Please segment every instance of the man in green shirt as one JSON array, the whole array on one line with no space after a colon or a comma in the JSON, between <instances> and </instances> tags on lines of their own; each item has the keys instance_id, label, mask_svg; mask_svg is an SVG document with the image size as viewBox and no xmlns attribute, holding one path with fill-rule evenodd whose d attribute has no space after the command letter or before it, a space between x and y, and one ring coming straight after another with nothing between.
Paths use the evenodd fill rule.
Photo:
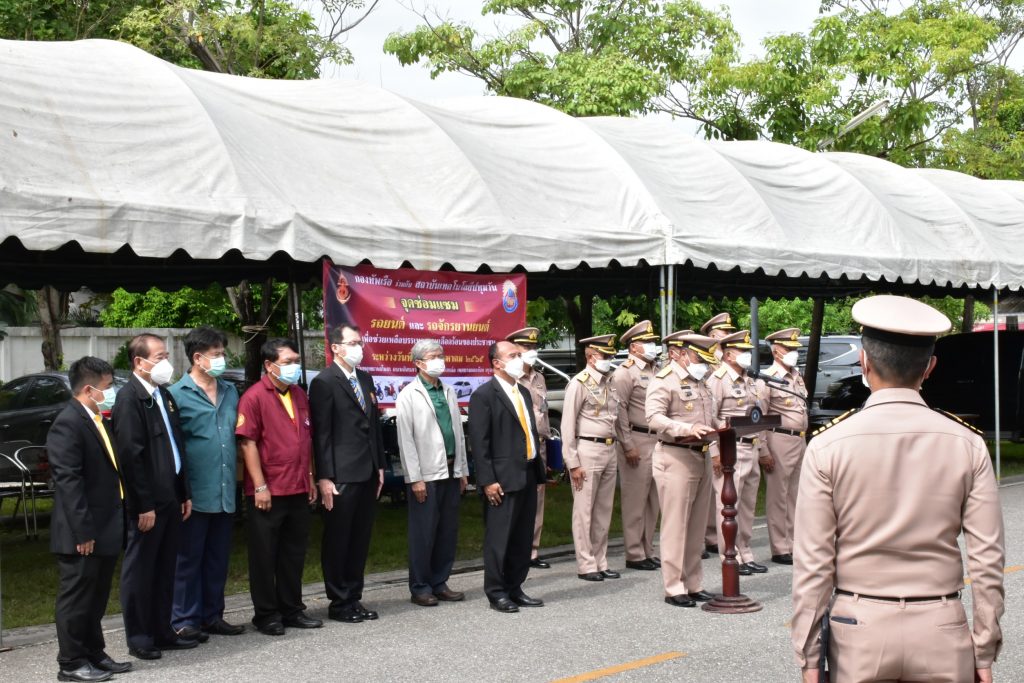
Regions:
<instances>
[{"instance_id":1,"label":"man in green shirt","mask_svg":"<svg viewBox=\"0 0 1024 683\"><path fill-rule=\"evenodd\" d=\"M459 500L467 485L468 468L462 423L455 391L439 381L445 369L443 347L435 340L420 340L413 346L411 354L418 376L399 393L396 403L399 448L408 495L409 583L413 603L422 606L435 606L440 601L461 601L465 594L450 589L447 583L455 558L458 527Z\"/></svg>"}]
</instances>

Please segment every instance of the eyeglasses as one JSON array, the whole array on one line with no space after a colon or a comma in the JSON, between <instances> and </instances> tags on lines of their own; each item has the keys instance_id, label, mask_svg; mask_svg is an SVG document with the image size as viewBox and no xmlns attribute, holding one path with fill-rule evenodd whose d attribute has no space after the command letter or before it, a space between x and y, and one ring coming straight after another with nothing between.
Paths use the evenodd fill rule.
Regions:
<instances>
[{"instance_id":1,"label":"eyeglasses","mask_svg":"<svg viewBox=\"0 0 1024 683\"><path fill-rule=\"evenodd\" d=\"M363 346L363 342L361 340L357 341L352 341L342 342L338 345L352 347L359 346Z\"/></svg>"}]
</instances>

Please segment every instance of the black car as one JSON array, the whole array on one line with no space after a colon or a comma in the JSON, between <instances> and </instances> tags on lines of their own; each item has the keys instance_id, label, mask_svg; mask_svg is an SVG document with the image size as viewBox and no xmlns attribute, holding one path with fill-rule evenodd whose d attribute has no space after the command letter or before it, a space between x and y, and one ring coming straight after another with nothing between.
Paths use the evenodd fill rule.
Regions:
<instances>
[{"instance_id":1,"label":"black car","mask_svg":"<svg viewBox=\"0 0 1024 683\"><path fill-rule=\"evenodd\" d=\"M33 444L44 444L50 425L72 396L69 379L66 372L43 372L28 375L14 379L0 387L0 443L16 441L27 441ZM114 386L118 390L128 382L123 377L115 376Z\"/></svg>"}]
</instances>

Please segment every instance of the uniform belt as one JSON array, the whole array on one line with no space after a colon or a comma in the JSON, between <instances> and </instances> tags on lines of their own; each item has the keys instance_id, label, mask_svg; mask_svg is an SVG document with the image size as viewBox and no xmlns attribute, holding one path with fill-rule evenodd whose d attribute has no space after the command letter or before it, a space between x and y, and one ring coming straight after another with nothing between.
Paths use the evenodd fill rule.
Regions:
<instances>
[{"instance_id":1,"label":"uniform belt","mask_svg":"<svg viewBox=\"0 0 1024 683\"><path fill-rule=\"evenodd\" d=\"M779 427L772 427L771 431L788 435L801 437L801 438L805 437L806 432L804 431L793 430Z\"/></svg>"},{"instance_id":2,"label":"uniform belt","mask_svg":"<svg viewBox=\"0 0 1024 683\"><path fill-rule=\"evenodd\" d=\"M589 441L606 445L611 445L615 443L615 438L611 437L602 437L582 436L578 436L579 439Z\"/></svg>"},{"instance_id":3,"label":"uniform belt","mask_svg":"<svg viewBox=\"0 0 1024 683\"><path fill-rule=\"evenodd\" d=\"M736 440L740 443L751 444L756 444L758 440L756 437L740 437Z\"/></svg>"},{"instance_id":4,"label":"uniform belt","mask_svg":"<svg viewBox=\"0 0 1024 683\"><path fill-rule=\"evenodd\" d=\"M651 434L655 434L656 431L648 427L644 427L631 424L630 426L632 431L643 433Z\"/></svg>"},{"instance_id":5,"label":"uniform belt","mask_svg":"<svg viewBox=\"0 0 1024 683\"><path fill-rule=\"evenodd\" d=\"M659 438L659 442L664 445L680 448L684 448L693 451L701 453L707 452L709 448L709 444L692 444L678 443L661 440Z\"/></svg>"},{"instance_id":6,"label":"uniform belt","mask_svg":"<svg viewBox=\"0 0 1024 683\"><path fill-rule=\"evenodd\" d=\"M939 601L943 599L952 599L960 597L960 592L958 591L949 594L936 596L910 597L902 598L870 595L862 593L857 593L841 589L836 589L835 593L840 595L853 596L871 600L891 602L932 602Z\"/></svg>"}]
</instances>

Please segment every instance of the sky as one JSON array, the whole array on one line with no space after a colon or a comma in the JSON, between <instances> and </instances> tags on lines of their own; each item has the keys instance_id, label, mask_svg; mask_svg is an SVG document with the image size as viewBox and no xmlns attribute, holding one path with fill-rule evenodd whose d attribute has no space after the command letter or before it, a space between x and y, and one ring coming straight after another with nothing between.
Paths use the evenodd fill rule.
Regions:
<instances>
[{"instance_id":1,"label":"sky","mask_svg":"<svg viewBox=\"0 0 1024 683\"><path fill-rule=\"evenodd\" d=\"M458 74L444 74L432 80L428 71L422 64L402 67L395 57L383 53L382 46L385 39L391 32L412 30L422 21L409 7L435 9L441 16L470 23L482 34L495 34L495 17L481 17L482 0L381 0L380 5L365 21L347 34L343 42L354 56L354 64L326 68L324 76L363 81L414 99L431 99L485 94L482 83L476 79ZM723 1L700 0L709 7L727 6L742 40L744 56L759 55L761 41L767 36L782 33L807 30L817 15L820 0L735 0Z\"/></svg>"}]
</instances>

